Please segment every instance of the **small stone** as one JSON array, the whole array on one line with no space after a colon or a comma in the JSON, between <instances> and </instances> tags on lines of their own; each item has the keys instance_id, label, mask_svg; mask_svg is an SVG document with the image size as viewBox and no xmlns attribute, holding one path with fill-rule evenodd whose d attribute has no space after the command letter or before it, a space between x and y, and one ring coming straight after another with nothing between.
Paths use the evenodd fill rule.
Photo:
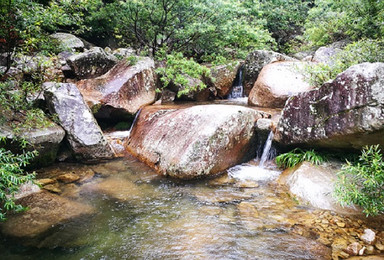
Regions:
<instances>
[{"instance_id":1,"label":"small stone","mask_svg":"<svg viewBox=\"0 0 384 260\"><path fill-rule=\"evenodd\" d=\"M371 255L375 253L375 250L373 246L371 245L369 246L367 246L365 253L369 255Z\"/></svg>"},{"instance_id":2,"label":"small stone","mask_svg":"<svg viewBox=\"0 0 384 260\"><path fill-rule=\"evenodd\" d=\"M345 252L352 256L356 256L358 254L362 247L358 242L355 242L349 245L348 246L345 250Z\"/></svg>"},{"instance_id":3,"label":"small stone","mask_svg":"<svg viewBox=\"0 0 384 260\"><path fill-rule=\"evenodd\" d=\"M256 182L250 181L244 181L236 183L235 187L236 185L236 187L245 188L258 188L259 186L260 185Z\"/></svg>"},{"instance_id":4,"label":"small stone","mask_svg":"<svg viewBox=\"0 0 384 260\"><path fill-rule=\"evenodd\" d=\"M65 183L71 183L76 181L80 179L81 178L77 175L72 173L65 173L67 174L63 174L57 177L57 181L58 180Z\"/></svg>"},{"instance_id":5,"label":"small stone","mask_svg":"<svg viewBox=\"0 0 384 260\"><path fill-rule=\"evenodd\" d=\"M324 219L320 222L324 224L329 224L329 221L325 219Z\"/></svg>"},{"instance_id":6,"label":"small stone","mask_svg":"<svg viewBox=\"0 0 384 260\"><path fill-rule=\"evenodd\" d=\"M378 242L375 244L375 246L376 248L381 251L384 251L384 245L382 243Z\"/></svg>"},{"instance_id":7,"label":"small stone","mask_svg":"<svg viewBox=\"0 0 384 260\"><path fill-rule=\"evenodd\" d=\"M94 171L89 169L90 170L85 171L85 172L79 180L78 182L81 184L85 183L89 181L94 177L95 173Z\"/></svg>"},{"instance_id":8,"label":"small stone","mask_svg":"<svg viewBox=\"0 0 384 260\"><path fill-rule=\"evenodd\" d=\"M358 254L361 256L365 254L364 253L366 249L366 247L364 247L360 249Z\"/></svg>"},{"instance_id":9,"label":"small stone","mask_svg":"<svg viewBox=\"0 0 384 260\"><path fill-rule=\"evenodd\" d=\"M52 184L56 182L54 179L46 178L42 179L39 179L35 181L42 186L49 185L47 184Z\"/></svg>"},{"instance_id":10,"label":"small stone","mask_svg":"<svg viewBox=\"0 0 384 260\"><path fill-rule=\"evenodd\" d=\"M338 227L343 228L347 225L343 222L338 222L336 223Z\"/></svg>"},{"instance_id":11,"label":"small stone","mask_svg":"<svg viewBox=\"0 0 384 260\"><path fill-rule=\"evenodd\" d=\"M59 188L57 183L55 184L49 184L44 186L43 189L44 189L51 192L56 193L61 193L61 189Z\"/></svg>"},{"instance_id":12,"label":"small stone","mask_svg":"<svg viewBox=\"0 0 384 260\"><path fill-rule=\"evenodd\" d=\"M376 236L374 231L370 229L365 229L363 234L360 237L361 240L365 243L370 245L374 244L375 240L376 240Z\"/></svg>"}]
</instances>

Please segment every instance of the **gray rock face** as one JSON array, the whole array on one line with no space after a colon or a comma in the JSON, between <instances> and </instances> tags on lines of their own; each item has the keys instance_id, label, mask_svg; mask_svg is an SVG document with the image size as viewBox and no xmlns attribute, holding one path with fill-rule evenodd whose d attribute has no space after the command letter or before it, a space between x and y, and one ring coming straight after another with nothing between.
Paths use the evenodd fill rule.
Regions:
<instances>
[{"instance_id":1,"label":"gray rock face","mask_svg":"<svg viewBox=\"0 0 384 260\"><path fill-rule=\"evenodd\" d=\"M112 55L106 53L102 48L98 47L94 47L87 51L86 52L70 56L67 60L67 64L69 65L73 72L75 76L79 79L94 78L103 74L107 72L117 63L117 59Z\"/></svg>"},{"instance_id":2,"label":"gray rock face","mask_svg":"<svg viewBox=\"0 0 384 260\"><path fill-rule=\"evenodd\" d=\"M270 51L260 50L256 50L248 55L244 63L244 80L243 82L245 95L248 96L256 81L260 72L264 66L270 63L278 61L294 61L295 59L285 55L276 52Z\"/></svg>"},{"instance_id":3,"label":"gray rock face","mask_svg":"<svg viewBox=\"0 0 384 260\"><path fill-rule=\"evenodd\" d=\"M263 107L276 108L283 108L287 99L291 96L298 93L308 91L313 88L306 82L303 74L304 68L309 63L301 62L289 62L277 62L266 65L261 71L257 80L249 95L248 103L251 105L255 105Z\"/></svg>"},{"instance_id":4,"label":"gray rock face","mask_svg":"<svg viewBox=\"0 0 384 260\"><path fill-rule=\"evenodd\" d=\"M232 64L228 64L216 66L211 68L211 77L214 78L209 80L207 85L211 85L215 88L216 92L216 94L219 98L223 98L229 95L234 81L236 77L236 75L242 63L243 62L237 61Z\"/></svg>"},{"instance_id":5,"label":"gray rock face","mask_svg":"<svg viewBox=\"0 0 384 260\"><path fill-rule=\"evenodd\" d=\"M83 41L78 38L75 36L71 34L65 33L56 33L49 36L51 37L58 40L64 49L68 50L79 51L83 51L84 47L85 47Z\"/></svg>"},{"instance_id":6,"label":"gray rock face","mask_svg":"<svg viewBox=\"0 0 384 260\"><path fill-rule=\"evenodd\" d=\"M108 118L118 113L124 113L132 115L136 113L142 106L150 104L155 101L156 91L155 93L156 84L155 86L154 62L151 58L145 57L141 57L135 65L131 65L124 60L118 63L116 66L103 76L93 79L78 81L77 86L83 95L85 100L95 113L97 112L96 116L102 118Z\"/></svg>"},{"instance_id":7,"label":"gray rock face","mask_svg":"<svg viewBox=\"0 0 384 260\"><path fill-rule=\"evenodd\" d=\"M126 149L163 175L167 175L178 178L189 179L217 173L254 157L256 152L254 148L256 143L255 122L262 117L261 113L255 110L241 106L211 105L203 105L182 109L160 110L155 108L147 107L141 111L138 121L133 129Z\"/></svg>"},{"instance_id":8,"label":"gray rock face","mask_svg":"<svg viewBox=\"0 0 384 260\"><path fill-rule=\"evenodd\" d=\"M61 125L67 133L67 139L77 159L89 161L113 157L113 153L96 121L87 105L85 103L81 94L74 84L66 83L46 83L43 85L44 91L44 95L51 113L56 113Z\"/></svg>"},{"instance_id":9,"label":"gray rock face","mask_svg":"<svg viewBox=\"0 0 384 260\"><path fill-rule=\"evenodd\" d=\"M21 137L25 139L29 144L27 148L29 150L37 150L39 154L31 163L31 166L36 167L41 167L46 166L51 164L55 161L60 144L63 139L65 135L63 128L51 122L51 126L44 128L35 129L22 131ZM17 151L19 147L15 147L12 143L16 138L15 134L11 128L4 126L0 126L0 136L6 137L7 141L11 147L6 147L10 149Z\"/></svg>"},{"instance_id":10,"label":"gray rock face","mask_svg":"<svg viewBox=\"0 0 384 260\"><path fill-rule=\"evenodd\" d=\"M315 62L327 64L331 66L334 64L334 60L337 55L348 43L348 41L340 41L334 43L327 46L321 47L317 50L316 51L313 56L312 61Z\"/></svg>"},{"instance_id":11,"label":"gray rock face","mask_svg":"<svg viewBox=\"0 0 384 260\"><path fill-rule=\"evenodd\" d=\"M275 140L285 145L297 145L301 144L313 147L317 146L331 148L348 148L361 149L364 145L375 144L384 145L384 139L382 138L384 131L384 63L363 63L351 67L337 76L336 79L329 83L325 83L322 88L299 94L289 99L283 111L282 116L278 124Z\"/></svg>"}]
</instances>

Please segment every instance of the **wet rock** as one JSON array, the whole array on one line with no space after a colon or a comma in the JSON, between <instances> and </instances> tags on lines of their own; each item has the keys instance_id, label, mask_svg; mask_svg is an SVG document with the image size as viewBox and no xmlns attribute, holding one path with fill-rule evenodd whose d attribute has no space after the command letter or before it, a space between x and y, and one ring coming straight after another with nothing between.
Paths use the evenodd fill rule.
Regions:
<instances>
[{"instance_id":1,"label":"wet rock","mask_svg":"<svg viewBox=\"0 0 384 260\"><path fill-rule=\"evenodd\" d=\"M75 36L71 34L65 33L56 33L49 36L59 41L61 46L65 49L68 50L79 51L83 51L84 47L85 47L83 41L78 38Z\"/></svg>"},{"instance_id":2,"label":"wet rock","mask_svg":"<svg viewBox=\"0 0 384 260\"><path fill-rule=\"evenodd\" d=\"M81 178L77 175L72 173L65 173L67 174L63 174L57 177L57 180L64 183L70 183L75 182Z\"/></svg>"},{"instance_id":3,"label":"wet rock","mask_svg":"<svg viewBox=\"0 0 384 260\"><path fill-rule=\"evenodd\" d=\"M375 244L375 246L376 248L381 251L384 251L384 245L382 243L378 242Z\"/></svg>"},{"instance_id":4,"label":"wet rock","mask_svg":"<svg viewBox=\"0 0 384 260\"><path fill-rule=\"evenodd\" d=\"M248 102L249 104L263 107L278 108L283 108L287 99L291 96L301 92L305 92L311 90L312 88L305 80L303 73L301 72L308 63L300 62L275 62L264 67L261 71L255 84L250 93Z\"/></svg>"},{"instance_id":5,"label":"wet rock","mask_svg":"<svg viewBox=\"0 0 384 260\"><path fill-rule=\"evenodd\" d=\"M60 189L60 185L58 183L54 183L52 184L48 184L43 186L43 189L48 191L51 192L56 193L60 193L63 191Z\"/></svg>"},{"instance_id":6,"label":"wet rock","mask_svg":"<svg viewBox=\"0 0 384 260\"><path fill-rule=\"evenodd\" d=\"M20 204L29 208L27 211L20 214L10 215L8 220L1 225L1 230L5 235L18 238L19 239L28 239L27 243L32 243L32 239L38 239L42 236L48 233L49 230L59 225L78 218L82 216L88 216L96 212L93 208L84 204L78 203L44 191L32 194L18 201Z\"/></svg>"},{"instance_id":7,"label":"wet rock","mask_svg":"<svg viewBox=\"0 0 384 260\"><path fill-rule=\"evenodd\" d=\"M157 111L153 108L143 109L131 134L127 147L128 151L155 169L161 174L184 179L189 179L218 173L232 166L251 159L254 155L255 134L254 129L255 122L262 116L256 111L245 107L220 105L204 105L170 111L162 110Z\"/></svg>"},{"instance_id":8,"label":"wet rock","mask_svg":"<svg viewBox=\"0 0 384 260\"><path fill-rule=\"evenodd\" d=\"M91 161L113 157L114 155L101 130L87 105L85 103L81 94L74 84L66 83L43 83L44 95L47 101L51 113L56 113L61 126L63 127L67 134L66 137L72 150L74 153L76 158L80 160Z\"/></svg>"},{"instance_id":9,"label":"wet rock","mask_svg":"<svg viewBox=\"0 0 384 260\"><path fill-rule=\"evenodd\" d=\"M289 99L284 109L278 125L275 140L281 144L286 145L309 145L312 147L320 147L346 149L361 149L364 145L377 144L384 145L384 140L382 136L384 129L384 96L382 90L384 86L384 63L363 63L351 67L344 72L338 75L332 82L326 83L319 89L299 94Z\"/></svg>"},{"instance_id":10,"label":"wet rock","mask_svg":"<svg viewBox=\"0 0 384 260\"><path fill-rule=\"evenodd\" d=\"M363 234L360 237L360 238L363 242L367 244L372 245L375 243L376 239L376 235L374 231L370 229L365 229Z\"/></svg>"},{"instance_id":11,"label":"wet rock","mask_svg":"<svg viewBox=\"0 0 384 260\"><path fill-rule=\"evenodd\" d=\"M14 132L11 128L4 125L0 125L0 136L6 137L6 142L5 147L15 152L19 152L19 148L18 141L20 137L26 140L28 144L26 149L31 151L36 149L38 152L38 156L34 158L31 162L31 167L41 167L46 166L52 164L55 160L61 143L65 135L63 128L62 128L46 118L45 120L49 126L40 128L30 129L20 129L21 134Z\"/></svg>"},{"instance_id":12,"label":"wet rock","mask_svg":"<svg viewBox=\"0 0 384 260\"><path fill-rule=\"evenodd\" d=\"M223 174L209 181L208 184L211 186L223 186L231 184L235 182L235 180L234 179L229 177L228 174Z\"/></svg>"},{"instance_id":13,"label":"wet rock","mask_svg":"<svg viewBox=\"0 0 384 260\"><path fill-rule=\"evenodd\" d=\"M41 191L40 187L32 182L30 181L25 183L24 183L20 185L18 192L14 195L14 199L18 200L19 199L26 197L30 195Z\"/></svg>"},{"instance_id":14,"label":"wet rock","mask_svg":"<svg viewBox=\"0 0 384 260\"><path fill-rule=\"evenodd\" d=\"M241 201L246 200L252 198L252 194L247 194L241 191L237 191L232 189L224 189L226 188L221 189L215 188L216 189L208 188L207 189L203 189L198 191L193 191L193 194L196 198L199 201L206 204L232 203Z\"/></svg>"},{"instance_id":15,"label":"wet rock","mask_svg":"<svg viewBox=\"0 0 384 260\"><path fill-rule=\"evenodd\" d=\"M91 108L97 118L106 119L116 118L120 117L124 118L128 115L134 115L143 106L153 103L155 99L156 78L154 72L154 62L151 58L145 57L139 57L137 63L132 65L125 60L121 61L106 74L97 78L79 81L77 85L87 103Z\"/></svg>"},{"instance_id":16,"label":"wet rock","mask_svg":"<svg viewBox=\"0 0 384 260\"><path fill-rule=\"evenodd\" d=\"M125 147L130 135L130 131L117 131L113 132L105 133L104 134L110 146L113 150L116 156L118 157L122 157L126 155Z\"/></svg>"},{"instance_id":17,"label":"wet rock","mask_svg":"<svg viewBox=\"0 0 384 260\"><path fill-rule=\"evenodd\" d=\"M271 51L257 50L247 55L244 64L244 80L243 82L245 95L248 96L256 81L262 68L268 64L278 61L294 61L295 59L279 53Z\"/></svg>"},{"instance_id":18,"label":"wet rock","mask_svg":"<svg viewBox=\"0 0 384 260\"><path fill-rule=\"evenodd\" d=\"M65 60L72 70L75 77L79 79L92 78L99 76L105 73L109 70L116 64L117 60L114 56L106 53L101 47L95 47L83 53L72 55Z\"/></svg>"},{"instance_id":19,"label":"wet rock","mask_svg":"<svg viewBox=\"0 0 384 260\"><path fill-rule=\"evenodd\" d=\"M44 179L39 179L35 181L42 186L44 186L49 184L53 184L57 181L56 180L49 178L42 178Z\"/></svg>"},{"instance_id":20,"label":"wet rock","mask_svg":"<svg viewBox=\"0 0 384 260\"><path fill-rule=\"evenodd\" d=\"M325 164L318 166L313 165L308 162L304 162L292 171L285 171L280 177L279 182L288 186L290 192L305 202L317 208L329 210L342 213L358 213L350 208L342 208L333 197L334 185L336 178L336 173L340 170L341 166L335 167L331 167Z\"/></svg>"},{"instance_id":21,"label":"wet rock","mask_svg":"<svg viewBox=\"0 0 384 260\"><path fill-rule=\"evenodd\" d=\"M223 98L224 98L229 95L234 81L236 77L238 71L241 65L241 62L237 61L230 64L220 65L211 68L211 77L206 84L211 85L215 88L218 97Z\"/></svg>"},{"instance_id":22,"label":"wet rock","mask_svg":"<svg viewBox=\"0 0 384 260\"><path fill-rule=\"evenodd\" d=\"M90 169L86 170L80 173L79 177L81 178L78 181L79 184L83 184L87 182L88 182L94 178L95 174L95 172L93 170Z\"/></svg>"},{"instance_id":23,"label":"wet rock","mask_svg":"<svg viewBox=\"0 0 384 260\"><path fill-rule=\"evenodd\" d=\"M362 246L357 242L355 242L349 245L348 246L345 250L345 252L352 256L355 256L359 254L359 252L362 248Z\"/></svg>"},{"instance_id":24,"label":"wet rock","mask_svg":"<svg viewBox=\"0 0 384 260\"><path fill-rule=\"evenodd\" d=\"M69 184L68 184L63 187L63 192L62 190L61 196L66 198L75 199L79 198L80 194L80 189L76 184L72 183L71 183Z\"/></svg>"}]
</instances>

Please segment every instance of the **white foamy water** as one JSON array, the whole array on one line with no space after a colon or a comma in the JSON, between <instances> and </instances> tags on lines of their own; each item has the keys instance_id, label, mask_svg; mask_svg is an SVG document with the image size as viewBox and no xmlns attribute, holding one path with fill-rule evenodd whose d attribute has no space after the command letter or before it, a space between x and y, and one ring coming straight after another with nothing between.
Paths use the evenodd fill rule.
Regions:
<instances>
[{"instance_id":1,"label":"white foamy water","mask_svg":"<svg viewBox=\"0 0 384 260\"><path fill-rule=\"evenodd\" d=\"M247 164L241 164L243 165L238 165L228 169L228 175L232 178L242 181L250 181L248 180L257 181L271 181L277 179L278 177L281 173L281 171L272 170L253 165Z\"/></svg>"}]
</instances>

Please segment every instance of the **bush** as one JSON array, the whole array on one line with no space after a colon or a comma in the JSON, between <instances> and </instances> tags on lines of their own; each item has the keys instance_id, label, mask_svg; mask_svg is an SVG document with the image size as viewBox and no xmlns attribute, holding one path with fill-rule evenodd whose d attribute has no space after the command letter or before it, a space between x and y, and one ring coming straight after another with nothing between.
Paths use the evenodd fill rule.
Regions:
<instances>
[{"instance_id":1,"label":"bush","mask_svg":"<svg viewBox=\"0 0 384 260\"><path fill-rule=\"evenodd\" d=\"M282 168L290 168L295 166L304 161L307 161L313 163L311 164L319 165L323 162L326 161L326 157L323 155L318 153L313 150L311 150L305 151L299 148L297 148L287 153L282 154L276 157L275 161L278 166Z\"/></svg>"},{"instance_id":2,"label":"bush","mask_svg":"<svg viewBox=\"0 0 384 260\"><path fill-rule=\"evenodd\" d=\"M364 148L358 161L354 163L347 161L347 164L343 166L341 171L338 174L338 178L335 190L335 195L336 197L342 205L353 205L353 204L363 207L363 212L367 215L376 215L384 213L384 160L378 145L373 146L368 146Z\"/></svg>"},{"instance_id":3,"label":"bush","mask_svg":"<svg viewBox=\"0 0 384 260\"><path fill-rule=\"evenodd\" d=\"M6 216L7 212L20 212L26 209L22 206L15 203L14 195L18 192L21 184L25 183L34 179L35 175L33 174L26 174L23 169L29 162L32 159L37 155L37 152L26 152L20 155L16 155L8 151L3 148L0 148L0 221L6 220Z\"/></svg>"},{"instance_id":4,"label":"bush","mask_svg":"<svg viewBox=\"0 0 384 260\"><path fill-rule=\"evenodd\" d=\"M313 86L320 87L324 83L330 80L335 78L338 74L346 70L351 66L361 63L366 62L384 62L384 40L379 40L365 39L349 44L339 53L332 60L332 65L320 63L315 65L309 65L305 67L304 73L308 82Z\"/></svg>"}]
</instances>

